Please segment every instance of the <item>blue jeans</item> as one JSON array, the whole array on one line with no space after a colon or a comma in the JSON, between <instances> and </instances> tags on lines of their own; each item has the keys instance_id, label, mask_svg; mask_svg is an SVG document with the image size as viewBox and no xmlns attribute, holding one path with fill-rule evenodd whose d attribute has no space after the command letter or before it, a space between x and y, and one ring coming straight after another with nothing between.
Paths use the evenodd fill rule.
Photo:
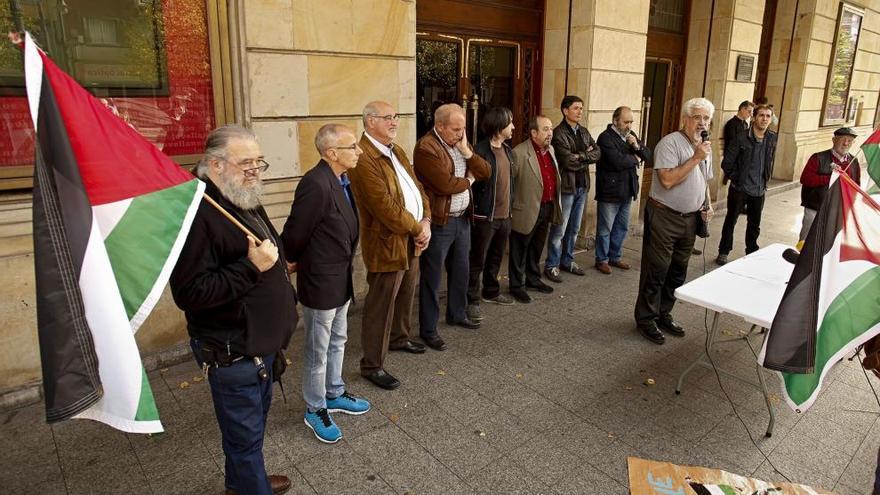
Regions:
<instances>
[{"instance_id":1,"label":"blue jeans","mask_svg":"<svg viewBox=\"0 0 880 495\"><path fill-rule=\"evenodd\" d=\"M302 384L303 396L309 411L313 412L326 408L326 397L334 398L339 396L346 390L342 377L342 370L345 344L347 340L347 314L350 300L342 306L328 310L319 310L303 306L303 321L305 330Z\"/></svg>"},{"instance_id":2,"label":"blue jeans","mask_svg":"<svg viewBox=\"0 0 880 495\"><path fill-rule=\"evenodd\" d=\"M471 240L470 220L466 215L458 217L449 217L446 225L431 224L432 235L428 246L420 256L419 309L420 337L429 339L437 336L437 325L440 313L439 292L443 269L447 271L447 298L446 319L451 323L461 322L466 319L467 296L469 276L469 256Z\"/></svg>"},{"instance_id":3,"label":"blue jeans","mask_svg":"<svg viewBox=\"0 0 880 495\"><path fill-rule=\"evenodd\" d=\"M628 222L632 201L628 200L621 203L615 203L597 202L597 228L595 250L595 258L597 263L618 262L621 258L622 244L628 232Z\"/></svg>"},{"instance_id":4,"label":"blue jeans","mask_svg":"<svg viewBox=\"0 0 880 495\"><path fill-rule=\"evenodd\" d=\"M271 487L265 468L262 450L267 416L270 408L272 395L272 366L275 355L263 356L265 368L269 375L268 380L260 380L254 359L244 358L227 367L210 367L208 378L225 456L225 487L244 495L272 495ZM191 346L195 359L201 368L203 362L201 342L192 338Z\"/></svg>"},{"instance_id":5,"label":"blue jeans","mask_svg":"<svg viewBox=\"0 0 880 495\"><path fill-rule=\"evenodd\" d=\"M576 189L575 194L561 194L561 205L562 221L560 225L552 226L547 245L547 256L544 269L561 266L570 266L574 259L573 254L575 244L582 219L588 188L581 187Z\"/></svg>"}]
</instances>

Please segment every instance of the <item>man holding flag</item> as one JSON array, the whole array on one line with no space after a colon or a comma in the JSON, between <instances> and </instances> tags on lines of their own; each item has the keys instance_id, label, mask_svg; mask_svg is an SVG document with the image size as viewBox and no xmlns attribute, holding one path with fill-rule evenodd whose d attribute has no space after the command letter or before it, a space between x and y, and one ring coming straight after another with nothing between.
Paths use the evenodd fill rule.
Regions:
<instances>
[{"instance_id":1,"label":"man holding flag","mask_svg":"<svg viewBox=\"0 0 880 495\"><path fill-rule=\"evenodd\" d=\"M194 356L208 378L216 415L223 441L227 494L240 493L266 495L286 492L291 480L282 476L266 476L262 449L267 416L271 403L274 360L284 358L279 351L287 345L297 322L295 292L291 286L277 234L260 203L262 188L261 175L268 167L252 132L236 124L215 129L207 138L205 154L197 167L197 174L207 185L205 193L258 238L247 236L215 207L204 202L200 206L170 281L175 302L185 312Z\"/></svg>"}]
</instances>

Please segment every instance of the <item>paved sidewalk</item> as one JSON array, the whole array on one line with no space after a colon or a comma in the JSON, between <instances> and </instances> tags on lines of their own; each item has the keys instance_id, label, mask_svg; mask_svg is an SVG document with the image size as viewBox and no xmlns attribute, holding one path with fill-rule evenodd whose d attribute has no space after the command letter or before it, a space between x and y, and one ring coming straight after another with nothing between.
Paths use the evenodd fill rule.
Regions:
<instances>
[{"instance_id":1,"label":"paved sidewalk","mask_svg":"<svg viewBox=\"0 0 880 495\"><path fill-rule=\"evenodd\" d=\"M438 493L551 494L627 494L627 455L724 469L764 479L782 480L748 438L710 370L695 369L679 397L673 393L678 374L701 350L705 339L704 312L688 304L679 303L674 314L689 332L684 339L668 338L665 346L652 345L636 332L631 318L638 284L639 238L629 239L625 258L635 269L606 276L590 269L585 277L566 275L553 295L535 294L533 304L502 307L484 304L485 323L480 331L439 328L450 349L421 355L391 353L386 369L404 382L396 392L378 390L358 376L360 313L352 318L344 374L351 392L369 397L375 409L361 417L336 416L345 437L335 446L320 444L302 422L304 407L300 394L301 332L292 343L294 362L284 377L287 404L276 389L265 448L268 471L292 477L294 494ZM223 457L209 392L194 363L188 362L149 375L167 433L151 436L125 434L91 421L70 421L50 427L44 423L42 403L0 414L0 493L83 494L223 494ZM869 493L880 440L880 409L858 363L845 361L835 369L814 408L798 417L779 398L777 378L769 378L778 414L774 437L763 438L768 415L760 392L726 378L721 382L761 449L778 469L794 481L853 495ZM799 227L799 189L768 197L760 243L793 242ZM718 364L746 375L754 372L754 356L743 342L721 347L715 355ZM713 269L722 218L717 218L706 251L706 268ZM721 320L721 330L730 335L749 328L743 321L727 316ZM735 257L743 256L744 215L738 225ZM703 257L691 259L690 279L703 272ZM592 251L577 256L582 266L592 266ZM642 384L651 377L655 386Z\"/></svg>"}]
</instances>

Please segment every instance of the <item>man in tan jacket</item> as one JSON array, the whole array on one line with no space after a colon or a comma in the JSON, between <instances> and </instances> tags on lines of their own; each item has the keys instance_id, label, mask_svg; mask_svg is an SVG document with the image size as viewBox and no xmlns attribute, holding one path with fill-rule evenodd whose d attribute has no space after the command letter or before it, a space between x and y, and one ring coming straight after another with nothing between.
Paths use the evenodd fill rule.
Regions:
<instances>
[{"instance_id":1,"label":"man in tan jacket","mask_svg":"<svg viewBox=\"0 0 880 495\"><path fill-rule=\"evenodd\" d=\"M529 125L530 139L514 147L511 168L514 195L512 199L510 246L509 251L509 280L511 296L520 303L529 303L533 299L526 293L525 288L545 293L553 292L552 288L542 282L539 261L548 236L550 225L558 225L562 222L561 199L561 178L551 141L553 130L552 122L546 116L540 115L532 119Z\"/></svg>"},{"instance_id":2,"label":"man in tan jacket","mask_svg":"<svg viewBox=\"0 0 880 495\"><path fill-rule=\"evenodd\" d=\"M364 302L362 333L363 356L360 362L360 373L377 386L390 390L398 387L401 383L383 369L388 349L423 354L425 347L409 340L414 292L419 275L418 252L427 247L431 236L429 201L415 175L405 152L393 143L396 137L399 117L392 106L385 102L378 101L367 104L363 111L364 133L358 145L364 152L359 158L356 167L348 172L352 190L358 205L361 233L360 237L363 258L367 271L368 293Z\"/></svg>"},{"instance_id":3,"label":"man in tan jacket","mask_svg":"<svg viewBox=\"0 0 880 495\"><path fill-rule=\"evenodd\" d=\"M458 104L444 104L435 111L435 127L417 141L414 153L414 165L417 176L424 186L430 201L432 241L420 259L419 310L420 336L427 345L436 350L444 350L447 346L436 330L440 312L438 292L444 266L447 271L447 297L446 324L478 329L480 324L469 319L466 313L469 272L470 226L472 211L470 187L475 180L488 179L491 171L487 161L473 152L465 134L465 114Z\"/></svg>"}]
</instances>

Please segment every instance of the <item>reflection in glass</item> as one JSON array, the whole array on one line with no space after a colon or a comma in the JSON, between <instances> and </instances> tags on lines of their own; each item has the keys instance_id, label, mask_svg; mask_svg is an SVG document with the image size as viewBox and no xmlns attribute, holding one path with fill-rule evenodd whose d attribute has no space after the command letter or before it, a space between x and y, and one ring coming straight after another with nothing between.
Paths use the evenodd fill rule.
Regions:
<instances>
[{"instance_id":1,"label":"reflection in glass","mask_svg":"<svg viewBox=\"0 0 880 495\"><path fill-rule=\"evenodd\" d=\"M462 103L458 99L459 66L460 52L459 44L455 42L422 39L418 39L416 54L417 82L417 135L421 136L433 127L433 114L435 109L444 103Z\"/></svg>"},{"instance_id":2,"label":"reflection in glass","mask_svg":"<svg viewBox=\"0 0 880 495\"><path fill-rule=\"evenodd\" d=\"M56 64L85 87L110 90L95 93L109 95L122 94L117 90L124 89L126 95L141 94L167 94L167 79L164 56L162 6L158 0L111 2L93 0L0 0L0 27L4 32L28 30ZM0 48L0 87L23 87L21 51L5 42Z\"/></svg>"},{"instance_id":3,"label":"reflection in glass","mask_svg":"<svg viewBox=\"0 0 880 495\"><path fill-rule=\"evenodd\" d=\"M511 109L515 108L514 103L514 85L516 74L516 48L505 46L494 46L475 44L470 46L468 60L468 74L473 96L477 95L479 99L478 122L482 122L482 117L487 109L497 106L501 106ZM473 142L477 142L484 137L478 125L476 138L472 137Z\"/></svg>"},{"instance_id":4,"label":"reflection in glass","mask_svg":"<svg viewBox=\"0 0 880 495\"><path fill-rule=\"evenodd\" d=\"M649 27L679 33L684 33L684 22L686 6L684 0L651 0L649 14Z\"/></svg>"},{"instance_id":5,"label":"reflection in glass","mask_svg":"<svg viewBox=\"0 0 880 495\"><path fill-rule=\"evenodd\" d=\"M843 122L847 120L846 112L850 86L851 77L857 46L862 18L861 14L842 6L840 16L834 50L831 61L831 66L825 100L825 109L823 117L823 125Z\"/></svg>"}]
</instances>

